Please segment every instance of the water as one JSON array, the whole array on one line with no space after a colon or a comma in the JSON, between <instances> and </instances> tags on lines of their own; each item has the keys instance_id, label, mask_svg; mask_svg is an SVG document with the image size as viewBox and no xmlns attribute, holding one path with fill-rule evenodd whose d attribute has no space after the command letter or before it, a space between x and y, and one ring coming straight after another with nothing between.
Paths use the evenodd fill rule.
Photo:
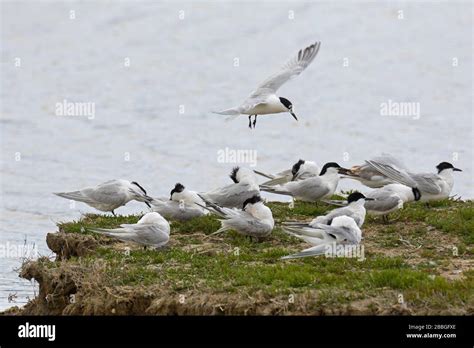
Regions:
<instances>
[{"instance_id":1,"label":"water","mask_svg":"<svg viewBox=\"0 0 474 348\"><path fill-rule=\"evenodd\" d=\"M1 243L37 245L40 255L51 255L45 243L46 233L55 231L55 222L80 218L80 214L95 211L79 202L73 209L68 201L50 194L96 184L112 178L124 178L137 181L153 195L167 195L178 180L194 190L206 190L230 182L226 176L233 164L217 162L217 151L227 148L257 150L258 168L271 171L284 169L301 157L320 162L337 161L349 167L383 151L395 154L416 170L432 171L437 163L446 160L465 170L457 176L453 192L465 198L474 198L472 179L473 160L472 81L472 21L470 3L438 3L270 2L234 2L223 4L212 2L123 2L113 5L103 2L10 2L2 3L1 128ZM301 47L316 40L322 40L321 50L312 65L301 76L282 87L279 94L291 100L301 121L295 122L289 114L259 118L256 130L249 131L245 116L229 123L209 111L236 105L262 80L273 72ZM20 255L0 258L0 308L9 308L8 295L17 294L17 304L23 304L34 291L32 284L19 278L15 270L20 264ZM55 104L64 100L95 103L95 118L55 116ZM420 117L380 116L380 104L389 100L420 103ZM117 213L138 213L145 207L139 203L131 203ZM346 180L340 188L362 188L358 184ZM21 67L15 67L15 58L21 58ZM130 67L124 67L125 58L130 59ZM70 19L70 10L75 10L75 19ZM397 19L401 8L405 19Z\"/></svg>"}]
</instances>

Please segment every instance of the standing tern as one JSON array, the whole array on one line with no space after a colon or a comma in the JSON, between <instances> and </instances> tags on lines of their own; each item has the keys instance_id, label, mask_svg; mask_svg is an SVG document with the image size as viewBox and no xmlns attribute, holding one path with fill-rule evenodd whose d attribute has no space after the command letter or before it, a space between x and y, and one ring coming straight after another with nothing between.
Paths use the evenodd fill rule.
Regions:
<instances>
[{"instance_id":1,"label":"standing tern","mask_svg":"<svg viewBox=\"0 0 474 348\"><path fill-rule=\"evenodd\" d=\"M292 103L287 99L276 95L277 90L285 83L292 78L298 75L309 66L316 56L320 47L320 42L316 42L304 49L299 50L298 54L286 63L279 72L266 79L257 88L240 106L216 112L214 113L225 115L234 115L236 116L241 114L248 115L249 121L249 128L252 128L251 116L254 115L253 127L255 128L258 115L275 114L275 113L288 112L298 121L297 117L294 112Z\"/></svg>"},{"instance_id":2,"label":"standing tern","mask_svg":"<svg viewBox=\"0 0 474 348\"><path fill-rule=\"evenodd\" d=\"M151 203L152 207L152 210L159 213L166 218L180 221L184 221L201 216L205 215L209 212L196 204L197 203L204 204L204 201L198 196L197 192L188 190L180 183L177 183L171 192L169 200L165 199L154 198Z\"/></svg>"},{"instance_id":3,"label":"standing tern","mask_svg":"<svg viewBox=\"0 0 474 348\"><path fill-rule=\"evenodd\" d=\"M421 193L417 188L413 188L400 184L390 184L373 191L366 195L374 200L365 202L365 208L370 215L382 215L383 221L388 222L388 214L399 209L402 209L405 203L421 200Z\"/></svg>"},{"instance_id":4,"label":"standing tern","mask_svg":"<svg viewBox=\"0 0 474 348\"><path fill-rule=\"evenodd\" d=\"M288 182L282 185L270 186L261 185L260 189L267 192L291 196L296 199L309 202L313 202L333 195L337 187L339 180L339 171L344 171L348 169L340 167L336 162L329 162L324 165L319 175L302 180Z\"/></svg>"},{"instance_id":5,"label":"standing tern","mask_svg":"<svg viewBox=\"0 0 474 348\"><path fill-rule=\"evenodd\" d=\"M362 238L362 233L356 222L351 217L345 216L338 216L333 219L331 225L321 224L315 224L314 227L295 227L283 226L284 231L296 237L305 241L313 246L298 253L282 257L282 259L290 259L321 255L326 254L327 250L331 250L331 245L358 245Z\"/></svg>"},{"instance_id":6,"label":"standing tern","mask_svg":"<svg viewBox=\"0 0 474 348\"><path fill-rule=\"evenodd\" d=\"M310 177L319 175L320 171L319 166L315 162L311 161L306 161L301 159L293 165L291 169L284 170L276 174L268 174L260 171L254 170L255 173L264 177L271 179L261 184L267 186L271 186L280 185L289 182L289 181L302 180Z\"/></svg>"},{"instance_id":7,"label":"standing tern","mask_svg":"<svg viewBox=\"0 0 474 348\"><path fill-rule=\"evenodd\" d=\"M125 242L133 242L145 246L151 246L155 248L161 247L168 243L170 232L170 225L159 213L155 212L146 213L136 224L123 224L118 228L113 229L91 228L90 230L97 233L112 237Z\"/></svg>"},{"instance_id":8,"label":"standing tern","mask_svg":"<svg viewBox=\"0 0 474 348\"><path fill-rule=\"evenodd\" d=\"M259 195L254 195L243 203L242 210L238 209L233 209L222 207L211 202L202 197L205 201L207 206L202 206L205 208L219 216L221 223L221 228L212 234L215 234L230 230L234 230L243 235L254 237L260 239L268 236L272 231L274 227L274 219L271 211L263 202Z\"/></svg>"},{"instance_id":9,"label":"standing tern","mask_svg":"<svg viewBox=\"0 0 474 348\"><path fill-rule=\"evenodd\" d=\"M134 200L146 203L150 208L150 202L154 199L148 196L144 188L136 182L132 182L125 180L115 179L103 183L93 187L88 187L78 191L55 193L57 195L64 198L85 203L101 211L110 212L115 216L114 210L122 206L126 205L129 201Z\"/></svg>"},{"instance_id":10,"label":"standing tern","mask_svg":"<svg viewBox=\"0 0 474 348\"><path fill-rule=\"evenodd\" d=\"M222 207L235 208L241 208L245 201L260 193L259 186L255 174L248 168L235 167L230 175L230 176L234 183L205 193L200 193L200 195L204 200L212 202Z\"/></svg>"},{"instance_id":11,"label":"standing tern","mask_svg":"<svg viewBox=\"0 0 474 348\"><path fill-rule=\"evenodd\" d=\"M389 165L377 162L369 159L368 163L383 174L395 181L412 188L417 188L421 194L421 201L426 202L434 200L439 200L448 198L453 186L454 182L453 171L462 171L462 170L454 167L451 163L445 162L441 162L436 167L439 173L413 173L406 170L399 170Z\"/></svg>"},{"instance_id":12,"label":"standing tern","mask_svg":"<svg viewBox=\"0 0 474 348\"><path fill-rule=\"evenodd\" d=\"M357 180L366 186L373 188L379 188L389 184L394 183L394 181L381 173L372 166L366 163L365 164L352 166L352 167L343 173L343 178L349 178ZM406 169L405 165L400 161L391 155L383 153L381 156L374 157L372 160L386 165L389 165L400 170Z\"/></svg>"},{"instance_id":13,"label":"standing tern","mask_svg":"<svg viewBox=\"0 0 474 348\"><path fill-rule=\"evenodd\" d=\"M342 216L348 216L352 218L356 223L361 228L365 220L366 213L366 209L364 206L366 203L366 201L370 201L374 198L365 197L362 193L358 192L352 192L348 197L347 202L347 206L342 207L334 209L325 215L316 217L312 221L308 223L296 222L283 222L284 226L295 227L314 227L321 224L331 225L335 217Z\"/></svg>"}]
</instances>

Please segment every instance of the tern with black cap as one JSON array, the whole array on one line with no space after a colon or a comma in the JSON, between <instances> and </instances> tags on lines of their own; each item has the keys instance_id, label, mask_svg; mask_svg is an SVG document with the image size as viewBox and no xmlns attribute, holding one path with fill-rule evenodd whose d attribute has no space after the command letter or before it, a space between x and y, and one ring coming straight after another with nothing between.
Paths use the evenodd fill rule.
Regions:
<instances>
[{"instance_id":1,"label":"tern with black cap","mask_svg":"<svg viewBox=\"0 0 474 348\"><path fill-rule=\"evenodd\" d=\"M298 54L286 63L279 72L266 79L257 88L240 106L220 111L214 111L214 113L225 115L232 115L236 116L241 114L248 115L249 123L249 128L255 128L258 115L277 114L275 113L289 112L295 120L299 120L294 112L293 104L286 98L277 96L276 93L279 88L290 79L298 75L309 66L316 56L320 47L320 42L316 42L303 49L299 50ZM250 118L254 116L253 122Z\"/></svg>"}]
</instances>

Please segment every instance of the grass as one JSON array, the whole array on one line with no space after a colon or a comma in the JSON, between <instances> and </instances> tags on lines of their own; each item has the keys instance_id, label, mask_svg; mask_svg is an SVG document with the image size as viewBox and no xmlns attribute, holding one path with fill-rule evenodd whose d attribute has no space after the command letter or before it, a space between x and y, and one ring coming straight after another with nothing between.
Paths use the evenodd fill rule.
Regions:
<instances>
[{"instance_id":1,"label":"grass","mask_svg":"<svg viewBox=\"0 0 474 348\"><path fill-rule=\"evenodd\" d=\"M101 273L92 275L100 280L98 286L111 288L127 286L154 287L176 293L237 294L243 298L257 292L270 296L306 295L312 298L309 308L313 310L327 306L337 307L366 300L365 307L370 309L376 306L389 307L397 304L397 294L401 293L414 312L427 310L435 313L464 310L472 311L474 307L472 259L474 239L474 203L445 200L428 206L421 203L408 204L403 210L394 213L389 224L385 224L378 218L368 217L363 229L365 254L365 260L317 257L283 261L280 257L304 248L304 243L286 234L277 226L269 238L259 243L233 232L210 236L221 225L215 216L206 216L183 222L172 221L171 244L163 250L148 250L118 242L102 246L86 256L70 258L67 262L79 269L87 270L99 260L104 264ZM107 238L87 231L89 227L112 228L124 223L136 223L141 216L108 216L87 214L79 221L59 223L61 232L91 235L99 241ZM309 219L333 209L329 205L297 202L292 210L284 203L269 203L276 221ZM81 278L93 277L85 272ZM457 256L453 252L453 246L457 251ZM47 267L55 267L53 262Z\"/></svg>"}]
</instances>

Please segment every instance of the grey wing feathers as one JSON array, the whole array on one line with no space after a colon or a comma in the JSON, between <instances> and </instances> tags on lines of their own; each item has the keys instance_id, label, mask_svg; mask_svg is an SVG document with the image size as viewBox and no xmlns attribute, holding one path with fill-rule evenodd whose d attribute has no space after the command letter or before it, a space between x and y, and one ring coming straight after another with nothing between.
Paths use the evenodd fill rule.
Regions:
<instances>
[{"instance_id":1,"label":"grey wing feathers","mask_svg":"<svg viewBox=\"0 0 474 348\"><path fill-rule=\"evenodd\" d=\"M328 246L327 244L322 244L324 245L319 245L302 251L291 255L285 256L281 258L282 260L287 259L293 259L306 257L322 255L326 253Z\"/></svg>"},{"instance_id":2,"label":"grey wing feathers","mask_svg":"<svg viewBox=\"0 0 474 348\"><path fill-rule=\"evenodd\" d=\"M408 176L408 174L395 169L389 165L376 162L377 161L367 160L366 162L383 174L393 180L410 187L417 187L417 183L412 179Z\"/></svg>"},{"instance_id":3,"label":"grey wing feathers","mask_svg":"<svg viewBox=\"0 0 474 348\"><path fill-rule=\"evenodd\" d=\"M291 59L282 67L280 71L267 79L258 86L258 89L250 96L256 96L261 94L265 92L269 93L273 93L279 88L286 82L293 77L298 75L305 69L306 69L316 56L319 50L320 46L320 42L316 42L304 49L302 49L298 52L297 56Z\"/></svg>"}]
</instances>

